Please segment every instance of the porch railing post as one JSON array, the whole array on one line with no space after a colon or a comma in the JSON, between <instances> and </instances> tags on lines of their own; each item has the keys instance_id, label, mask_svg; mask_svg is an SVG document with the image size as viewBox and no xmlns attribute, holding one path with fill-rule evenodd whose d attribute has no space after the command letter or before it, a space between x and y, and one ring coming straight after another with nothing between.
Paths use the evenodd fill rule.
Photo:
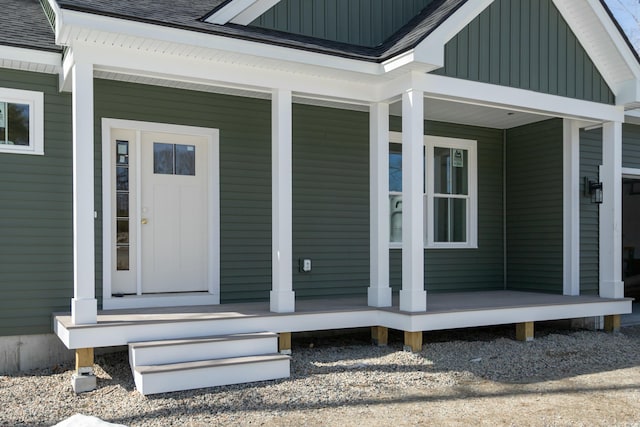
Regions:
<instances>
[{"instance_id":1,"label":"porch railing post","mask_svg":"<svg viewBox=\"0 0 640 427\"><path fill-rule=\"evenodd\" d=\"M295 312L295 296L292 287L292 163L292 94L289 90L275 89L272 94L272 289L270 295L270 311L275 312Z\"/></svg>"},{"instance_id":2,"label":"porch railing post","mask_svg":"<svg viewBox=\"0 0 640 427\"><path fill-rule=\"evenodd\" d=\"M402 195L403 199L402 252L402 288L400 292L400 310L412 312L426 311L426 305L427 297L424 285L424 170L424 156L423 152L424 142L424 94L421 90L410 89L402 94Z\"/></svg>"},{"instance_id":3,"label":"porch railing post","mask_svg":"<svg viewBox=\"0 0 640 427\"><path fill-rule=\"evenodd\" d=\"M624 298L624 283L622 279L622 122L608 122L603 125L603 162L600 179L603 185L603 202L600 206L599 217L599 245L600 277L599 292L601 297Z\"/></svg>"},{"instance_id":4,"label":"porch railing post","mask_svg":"<svg viewBox=\"0 0 640 427\"><path fill-rule=\"evenodd\" d=\"M392 305L392 294L389 282L389 238L390 234L389 203L389 179L388 174L389 162L388 158L389 148L389 105L385 103L375 103L370 106L370 286L368 290L368 305L376 307L387 307Z\"/></svg>"},{"instance_id":5,"label":"porch railing post","mask_svg":"<svg viewBox=\"0 0 640 427\"><path fill-rule=\"evenodd\" d=\"M72 102L73 116L73 141L72 145L73 155L73 238L74 280L74 296L71 302L72 322L76 324L92 324L97 322L97 301L95 297L94 196L94 116L93 65L85 63L75 63L72 68L73 84Z\"/></svg>"}]
</instances>

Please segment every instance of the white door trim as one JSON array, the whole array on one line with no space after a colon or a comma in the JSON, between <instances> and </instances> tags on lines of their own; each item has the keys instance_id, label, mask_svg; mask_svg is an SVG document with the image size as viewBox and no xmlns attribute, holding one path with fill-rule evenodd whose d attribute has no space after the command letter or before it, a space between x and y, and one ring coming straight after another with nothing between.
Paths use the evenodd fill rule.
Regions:
<instances>
[{"instance_id":1,"label":"white door trim","mask_svg":"<svg viewBox=\"0 0 640 427\"><path fill-rule=\"evenodd\" d=\"M118 119L102 118L102 187L103 277L103 309L132 308L166 306L220 304L220 214L219 175L219 130L207 128ZM207 137L209 148L209 183L209 243L208 294L196 293L157 295L141 295L140 273L138 273L137 288L137 295L129 297L112 297L112 234L113 206L110 192L114 191L111 155L111 139L112 129L126 129L136 131L137 145L138 151L141 132L159 132ZM140 244L136 255L136 263L140 263ZM135 179L140 183L140 175L138 166ZM139 215L140 205L139 200L135 208Z\"/></svg>"}]
</instances>

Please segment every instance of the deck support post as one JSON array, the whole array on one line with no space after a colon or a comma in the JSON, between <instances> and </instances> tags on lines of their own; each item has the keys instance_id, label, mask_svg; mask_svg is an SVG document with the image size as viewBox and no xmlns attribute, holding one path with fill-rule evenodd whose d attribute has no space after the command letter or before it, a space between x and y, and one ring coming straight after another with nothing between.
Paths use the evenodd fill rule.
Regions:
<instances>
[{"instance_id":1,"label":"deck support post","mask_svg":"<svg viewBox=\"0 0 640 427\"><path fill-rule=\"evenodd\" d=\"M600 273L599 296L606 298L624 298L624 283L622 279L622 185L622 122L608 122L603 125L603 139L602 143L603 157L603 162L600 172L600 180L603 186L602 192L603 202L599 208L599 269Z\"/></svg>"},{"instance_id":2,"label":"deck support post","mask_svg":"<svg viewBox=\"0 0 640 427\"><path fill-rule=\"evenodd\" d=\"M581 195L580 188L580 151L579 128L577 120L563 119L563 126L563 225L563 295L580 295L580 199Z\"/></svg>"},{"instance_id":3,"label":"deck support post","mask_svg":"<svg viewBox=\"0 0 640 427\"><path fill-rule=\"evenodd\" d=\"M385 103L375 103L370 106L370 145L369 149L370 167L370 286L368 290L368 305L374 307L388 307L392 305L392 292L389 283L389 246L390 228L389 205L389 180L388 176L389 164L389 105Z\"/></svg>"},{"instance_id":4,"label":"deck support post","mask_svg":"<svg viewBox=\"0 0 640 427\"><path fill-rule=\"evenodd\" d=\"M280 354L292 354L292 341L290 332L282 332L278 334L278 350Z\"/></svg>"},{"instance_id":5,"label":"deck support post","mask_svg":"<svg viewBox=\"0 0 640 427\"><path fill-rule=\"evenodd\" d=\"M523 322L516 324L516 339L519 341L524 341L526 342L534 340L534 322Z\"/></svg>"},{"instance_id":6,"label":"deck support post","mask_svg":"<svg viewBox=\"0 0 640 427\"><path fill-rule=\"evenodd\" d=\"M96 390L96 379L93 368L94 362L94 348L83 348L81 349L76 349L75 353L76 359L76 370L72 377L72 387L75 393L81 393Z\"/></svg>"},{"instance_id":7,"label":"deck support post","mask_svg":"<svg viewBox=\"0 0 640 427\"><path fill-rule=\"evenodd\" d=\"M295 296L292 285L293 257L292 248L292 91L281 89L275 89L272 94L272 289L270 295L270 310L274 312L283 313L295 311Z\"/></svg>"},{"instance_id":8,"label":"deck support post","mask_svg":"<svg viewBox=\"0 0 640 427\"><path fill-rule=\"evenodd\" d=\"M72 173L73 177L73 248L74 296L71 302L72 324L93 324L97 322L97 301L95 297L95 238L94 223L95 219L94 196L94 115L93 64L83 63L75 63L72 67L72 107L73 117L72 124L73 136L72 141L73 163Z\"/></svg>"},{"instance_id":9,"label":"deck support post","mask_svg":"<svg viewBox=\"0 0 640 427\"><path fill-rule=\"evenodd\" d=\"M388 343L388 328L380 326L372 326L371 329L371 336L373 344L379 346L386 346Z\"/></svg>"},{"instance_id":10,"label":"deck support post","mask_svg":"<svg viewBox=\"0 0 640 427\"><path fill-rule=\"evenodd\" d=\"M606 315L608 316L604 316L604 330L607 332L618 332L620 331L621 323L621 316L619 315Z\"/></svg>"},{"instance_id":11,"label":"deck support post","mask_svg":"<svg viewBox=\"0 0 640 427\"><path fill-rule=\"evenodd\" d=\"M404 351L419 352L422 350L423 338L423 331L417 331L411 332L406 330L404 333Z\"/></svg>"},{"instance_id":12,"label":"deck support post","mask_svg":"<svg viewBox=\"0 0 640 427\"><path fill-rule=\"evenodd\" d=\"M402 288L400 292L400 310L410 312L416 312L427 311L427 297L424 280L424 141L424 92L420 90L410 89L402 94L402 214Z\"/></svg>"}]
</instances>

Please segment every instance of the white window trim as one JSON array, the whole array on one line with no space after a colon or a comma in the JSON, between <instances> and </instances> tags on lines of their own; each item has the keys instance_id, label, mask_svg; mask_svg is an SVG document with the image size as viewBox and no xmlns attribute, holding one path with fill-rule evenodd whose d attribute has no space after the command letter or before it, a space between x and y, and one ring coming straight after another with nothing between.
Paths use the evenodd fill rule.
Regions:
<instances>
[{"instance_id":1,"label":"white window trim","mask_svg":"<svg viewBox=\"0 0 640 427\"><path fill-rule=\"evenodd\" d=\"M424 240L426 249L478 249L478 213L477 202L478 198L477 181L477 140L472 140L425 135L424 139L425 153L425 181L427 185L425 197L425 215ZM435 147L458 148L467 150L469 157L469 169L468 196L469 206L467 211L466 234L468 238L467 242L435 242L433 238L434 198L433 159ZM389 132L389 142L402 144L402 134L398 132ZM402 248L402 242L389 242L390 249L397 249Z\"/></svg>"},{"instance_id":2,"label":"white window trim","mask_svg":"<svg viewBox=\"0 0 640 427\"><path fill-rule=\"evenodd\" d=\"M24 104L29 105L29 134L30 142L28 146L18 146L14 145L0 144L0 153L44 155L44 93L40 92L5 88L0 88L0 102Z\"/></svg>"}]
</instances>

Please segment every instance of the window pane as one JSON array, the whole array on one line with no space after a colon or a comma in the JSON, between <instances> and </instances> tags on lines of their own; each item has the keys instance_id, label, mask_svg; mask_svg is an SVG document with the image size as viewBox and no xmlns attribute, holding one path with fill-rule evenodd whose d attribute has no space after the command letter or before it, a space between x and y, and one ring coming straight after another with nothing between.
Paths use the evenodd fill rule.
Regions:
<instances>
[{"instance_id":1,"label":"window pane","mask_svg":"<svg viewBox=\"0 0 640 427\"><path fill-rule=\"evenodd\" d=\"M390 205L390 242L402 242L402 195L389 195Z\"/></svg>"},{"instance_id":2,"label":"window pane","mask_svg":"<svg viewBox=\"0 0 640 427\"><path fill-rule=\"evenodd\" d=\"M117 148L116 153L116 163L119 165L127 165L129 162L129 152L128 141L116 141Z\"/></svg>"},{"instance_id":3,"label":"window pane","mask_svg":"<svg viewBox=\"0 0 640 427\"><path fill-rule=\"evenodd\" d=\"M195 146L191 145L185 145L175 144L175 162L176 160L175 169L175 175L182 175L195 176Z\"/></svg>"},{"instance_id":4,"label":"window pane","mask_svg":"<svg viewBox=\"0 0 640 427\"><path fill-rule=\"evenodd\" d=\"M462 199L444 198L434 197L434 242L467 242L466 229L466 219L467 199Z\"/></svg>"},{"instance_id":5,"label":"window pane","mask_svg":"<svg viewBox=\"0 0 640 427\"><path fill-rule=\"evenodd\" d=\"M174 174L174 144L158 143L154 143L154 174Z\"/></svg>"},{"instance_id":6,"label":"window pane","mask_svg":"<svg viewBox=\"0 0 640 427\"><path fill-rule=\"evenodd\" d=\"M125 218L129 216L129 193L118 193L116 196L117 201L117 205L116 216Z\"/></svg>"},{"instance_id":7,"label":"window pane","mask_svg":"<svg viewBox=\"0 0 640 427\"><path fill-rule=\"evenodd\" d=\"M116 250L117 254L116 255L116 265L118 271L127 271L130 269L129 260L129 246L118 246Z\"/></svg>"},{"instance_id":8,"label":"window pane","mask_svg":"<svg viewBox=\"0 0 640 427\"><path fill-rule=\"evenodd\" d=\"M129 176L127 167L116 167L116 190L121 191L129 191Z\"/></svg>"},{"instance_id":9,"label":"window pane","mask_svg":"<svg viewBox=\"0 0 640 427\"><path fill-rule=\"evenodd\" d=\"M389 191L398 192L402 192L402 157L401 144L393 143L389 143Z\"/></svg>"},{"instance_id":10,"label":"window pane","mask_svg":"<svg viewBox=\"0 0 640 427\"><path fill-rule=\"evenodd\" d=\"M129 221L130 220L127 219L123 220L117 220L117 238L116 242L119 243L129 243Z\"/></svg>"},{"instance_id":11,"label":"window pane","mask_svg":"<svg viewBox=\"0 0 640 427\"><path fill-rule=\"evenodd\" d=\"M8 132L6 143L12 145L28 146L30 142L29 135L29 104L21 104L7 103L7 120L6 124Z\"/></svg>"},{"instance_id":12,"label":"window pane","mask_svg":"<svg viewBox=\"0 0 640 427\"><path fill-rule=\"evenodd\" d=\"M452 148L434 147L434 189L436 194L445 194L468 195L468 150Z\"/></svg>"}]
</instances>

